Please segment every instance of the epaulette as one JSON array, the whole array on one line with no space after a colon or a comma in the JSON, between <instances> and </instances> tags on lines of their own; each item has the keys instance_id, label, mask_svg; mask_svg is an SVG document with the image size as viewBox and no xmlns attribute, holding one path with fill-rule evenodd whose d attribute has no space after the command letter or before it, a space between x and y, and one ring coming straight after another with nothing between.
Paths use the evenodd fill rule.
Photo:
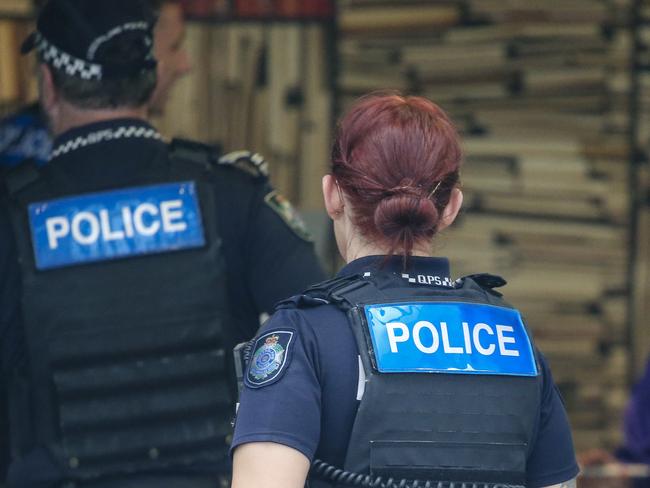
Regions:
<instances>
[{"instance_id":1,"label":"epaulette","mask_svg":"<svg viewBox=\"0 0 650 488\"><path fill-rule=\"evenodd\" d=\"M357 287L358 283L363 283L360 279L360 275L357 274L340 277L335 277L312 285L301 294L293 296L279 302L275 305L275 309L300 308L309 308L328 304L332 303L332 298L337 299L336 292L346 289L350 284Z\"/></svg>"},{"instance_id":2,"label":"epaulette","mask_svg":"<svg viewBox=\"0 0 650 488\"><path fill-rule=\"evenodd\" d=\"M499 297L503 296L501 293L494 290L496 288L500 288L507 284L506 280L500 276L487 273L482 273L480 274L474 274L465 276L459 279L458 281L461 285L466 279L470 279L483 289Z\"/></svg>"},{"instance_id":3,"label":"epaulette","mask_svg":"<svg viewBox=\"0 0 650 488\"><path fill-rule=\"evenodd\" d=\"M196 163L208 169L218 162L221 148L217 145L211 145L180 138L174 138L169 145L170 155L175 158Z\"/></svg>"},{"instance_id":4,"label":"epaulette","mask_svg":"<svg viewBox=\"0 0 650 488\"><path fill-rule=\"evenodd\" d=\"M260 154L251 152L246 150L241 150L228 153L222 156L218 159L217 164L234 167L246 172L255 177L268 178L268 164Z\"/></svg>"},{"instance_id":5,"label":"epaulette","mask_svg":"<svg viewBox=\"0 0 650 488\"><path fill-rule=\"evenodd\" d=\"M3 176L8 195L12 196L16 194L39 178L40 174L37 166L33 160L29 160L22 163L16 167L11 169L5 174Z\"/></svg>"},{"instance_id":6,"label":"epaulette","mask_svg":"<svg viewBox=\"0 0 650 488\"><path fill-rule=\"evenodd\" d=\"M289 298L283 300L275 304L274 309L275 311L283 309L308 308L329 304L330 302L326 299L305 294L301 294L299 295L295 295Z\"/></svg>"}]
</instances>

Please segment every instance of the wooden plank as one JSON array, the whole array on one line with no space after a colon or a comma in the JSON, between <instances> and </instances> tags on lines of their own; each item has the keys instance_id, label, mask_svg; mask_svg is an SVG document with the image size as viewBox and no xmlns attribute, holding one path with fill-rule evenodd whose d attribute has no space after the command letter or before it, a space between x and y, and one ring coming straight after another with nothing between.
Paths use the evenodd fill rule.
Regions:
<instances>
[{"instance_id":1,"label":"wooden plank","mask_svg":"<svg viewBox=\"0 0 650 488\"><path fill-rule=\"evenodd\" d=\"M32 6L32 2L29 0L0 0L0 16L24 16L26 17L32 15L33 11Z\"/></svg>"},{"instance_id":2,"label":"wooden plank","mask_svg":"<svg viewBox=\"0 0 650 488\"><path fill-rule=\"evenodd\" d=\"M170 96L164 117L155 120L156 125L168 136L191 138L206 141L210 139L210 120L209 105L207 101L207 97L209 78L209 70L193 69L189 75L179 80ZM208 59L209 45L209 36L210 26L202 24L188 24L186 32L186 49L193 60Z\"/></svg>"},{"instance_id":3,"label":"wooden plank","mask_svg":"<svg viewBox=\"0 0 650 488\"><path fill-rule=\"evenodd\" d=\"M20 82L19 71L16 69L19 64L19 46L16 37L16 26L14 22L0 19L0 103L8 103L19 99L20 95Z\"/></svg>"},{"instance_id":4,"label":"wooden plank","mask_svg":"<svg viewBox=\"0 0 650 488\"><path fill-rule=\"evenodd\" d=\"M454 6L425 4L414 6L373 6L357 10L351 9L341 11L339 21L341 31L347 35L358 33L368 34L373 33L377 34L389 32L412 32L416 30L425 30L430 31L432 28L457 24L460 17L459 7Z\"/></svg>"},{"instance_id":5,"label":"wooden plank","mask_svg":"<svg viewBox=\"0 0 650 488\"><path fill-rule=\"evenodd\" d=\"M306 28L305 37L305 50L304 101L300 124L302 133L299 163L300 167L299 203L302 209L311 210L322 209L321 181L322 177L329 169L329 158L332 134L331 127L332 93L328 81L330 68L323 60L323 55L326 51L326 45L328 41L323 30L316 26Z\"/></svg>"},{"instance_id":6,"label":"wooden plank","mask_svg":"<svg viewBox=\"0 0 650 488\"><path fill-rule=\"evenodd\" d=\"M269 92L268 97L270 118L268 122L270 157L272 163L274 182L289 198L295 202L298 195L297 180L297 155L299 150L300 114L299 104L292 103L292 94L299 93L301 88L302 62L301 27L292 25L272 25L269 31L269 68L268 72L269 84Z\"/></svg>"}]
</instances>

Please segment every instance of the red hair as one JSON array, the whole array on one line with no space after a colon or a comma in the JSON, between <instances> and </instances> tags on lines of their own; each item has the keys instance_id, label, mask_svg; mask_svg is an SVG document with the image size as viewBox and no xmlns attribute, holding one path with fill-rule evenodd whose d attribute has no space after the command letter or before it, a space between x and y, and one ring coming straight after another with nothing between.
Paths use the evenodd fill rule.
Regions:
<instances>
[{"instance_id":1,"label":"red hair","mask_svg":"<svg viewBox=\"0 0 650 488\"><path fill-rule=\"evenodd\" d=\"M439 225L442 212L449 202L452 191L458 183L461 154L459 136L453 124L440 107L425 98L412 96L405 97L394 93L377 93L360 98L339 122L332 152L332 174L352 205L354 222L364 236L385 243L392 254L399 249L407 258L418 241L431 240Z\"/></svg>"}]
</instances>

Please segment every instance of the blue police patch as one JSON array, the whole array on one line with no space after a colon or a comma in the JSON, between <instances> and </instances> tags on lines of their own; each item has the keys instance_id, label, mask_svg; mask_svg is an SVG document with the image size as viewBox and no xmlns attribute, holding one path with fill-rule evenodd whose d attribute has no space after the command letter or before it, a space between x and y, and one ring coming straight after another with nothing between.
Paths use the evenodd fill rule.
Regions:
<instances>
[{"instance_id":1,"label":"blue police patch","mask_svg":"<svg viewBox=\"0 0 650 488\"><path fill-rule=\"evenodd\" d=\"M483 304L456 302L417 302L368 305L364 307L378 371L382 373L445 373L537 376L537 368L531 343L519 312L514 309Z\"/></svg>"},{"instance_id":2,"label":"blue police patch","mask_svg":"<svg viewBox=\"0 0 650 488\"><path fill-rule=\"evenodd\" d=\"M82 195L31 204L28 209L36 266L40 270L147 254L166 252L203 246L205 242L200 210L194 182L179 182Z\"/></svg>"},{"instance_id":3,"label":"blue police patch","mask_svg":"<svg viewBox=\"0 0 650 488\"><path fill-rule=\"evenodd\" d=\"M48 161L52 147L51 139L44 121L39 116L36 108L30 108L0 122L0 166L6 166L13 167L29 159L33 160L38 166L42 166Z\"/></svg>"},{"instance_id":4,"label":"blue police patch","mask_svg":"<svg viewBox=\"0 0 650 488\"><path fill-rule=\"evenodd\" d=\"M288 366L290 359L290 354L294 332L287 330L274 330L259 337L256 341L252 349L253 353L249 363L246 378L246 385L252 388L257 388L268 385L280 379L282 375Z\"/></svg>"}]
</instances>

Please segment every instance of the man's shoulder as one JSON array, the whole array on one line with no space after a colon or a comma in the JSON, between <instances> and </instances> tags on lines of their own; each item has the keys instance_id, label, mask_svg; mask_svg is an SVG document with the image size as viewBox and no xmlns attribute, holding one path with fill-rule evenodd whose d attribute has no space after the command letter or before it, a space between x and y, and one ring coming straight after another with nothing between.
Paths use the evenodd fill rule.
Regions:
<instances>
[{"instance_id":1,"label":"man's shoulder","mask_svg":"<svg viewBox=\"0 0 650 488\"><path fill-rule=\"evenodd\" d=\"M268 164L261 154L246 150L240 150L227 153L219 157L217 164L217 168L224 169L233 169L244 173L258 180L266 181L269 175L268 170Z\"/></svg>"},{"instance_id":2,"label":"man's shoulder","mask_svg":"<svg viewBox=\"0 0 650 488\"><path fill-rule=\"evenodd\" d=\"M231 174L236 177L246 175L251 179L261 182L266 182L268 178L268 166L262 155L246 150L235 151L223 154L219 146L181 138L174 138L170 144L170 155L177 159L197 164L208 170L218 172L222 177Z\"/></svg>"}]
</instances>

